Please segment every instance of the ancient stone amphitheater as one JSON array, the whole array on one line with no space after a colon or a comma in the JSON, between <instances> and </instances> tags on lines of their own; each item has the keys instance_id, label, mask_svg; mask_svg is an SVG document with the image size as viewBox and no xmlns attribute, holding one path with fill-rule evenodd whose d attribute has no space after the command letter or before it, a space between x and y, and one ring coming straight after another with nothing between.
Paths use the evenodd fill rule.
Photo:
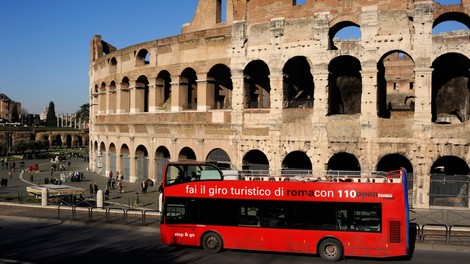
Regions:
<instances>
[{"instance_id":1,"label":"ancient stone amphitheater","mask_svg":"<svg viewBox=\"0 0 470 264\"><path fill-rule=\"evenodd\" d=\"M127 180L138 181L148 177L161 182L162 166L169 160L187 159L229 161L245 174L298 175L322 175L326 172L365 175L406 167L412 188L412 205L416 208L447 206L468 209L470 146L469 104L470 30L458 30L437 34L432 29L449 21L456 21L470 28L470 0L462 0L460 4L444 5L428 0L307 0L301 4L294 0L240 0L234 1L200 0L192 21L182 26L181 34L118 49L97 35L92 40L90 52L90 169L102 174L119 171ZM360 37L350 39L337 37L345 29L358 30Z\"/></svg>"}]
</instances>

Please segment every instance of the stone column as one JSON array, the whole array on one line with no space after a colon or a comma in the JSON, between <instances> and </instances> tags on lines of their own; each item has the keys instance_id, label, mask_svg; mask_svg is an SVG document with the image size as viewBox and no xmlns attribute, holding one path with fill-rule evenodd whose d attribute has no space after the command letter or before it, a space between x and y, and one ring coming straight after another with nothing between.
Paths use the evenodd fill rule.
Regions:
<instances>
[{"instance_id":1,"label":"stone column","mask_svg":"<svg viewBox=\"0 0 470 264\"><path fill-rule=\"evenodd\" d=\"M328 163L330 151L328 147L328 136L326 127L328 106L328 69L326 63L312 66L312 74L314 78L315 89L314 92L314 102L312 119L313 129L315 132L316 137L312 138L312 150L307 153L312 162L313 171L318 171L318 172L326 170L326 164Z\"/></svg>"},{"instance_id":2,"label":"stone column","mask_svg":"<svg viewBox=\"0 0 470 264\"><path fill-rule=\"evenodd\" d=\"M106 112L106 101L107 97L106 96L106 87L102 87L99 89L98 100L98 105L99 107L98 114L105 114Z\"/></svg>"},{"instance_id":3,"label":"stone column","mask_svg":"<svg viewBox=\"0 0 470 264\"><path fill-rule=\"evenodd\" d=\"M172 89L171 98L171 111L174 112L178 112L184 109L188 108L187 96L188 98L188 83L175 82L171 82L171 91ZM180 80L180 76L175 76L175 80L176 79Z\"/></svg>"},{"instance_id":4,"label":"stone column","mask_svg":"<svg viewBox=\"0 0 470 264\"><path fill-rule=\"evenodd\" d=\"M414 120L424 124L430 124L432 120L431 97L432 99L432 73L433 69L429 68L415 68L415 105Z\"/></svg>"},{"instance_id":5,"label":"stone column","mask_svg":"<svg viewBox=\"0 0 470 264\"><path fill-rule=\"evenodd\" d=\"M165 102L165 80L163 79L157 79L155 85L155 101L156 106L155 108L156 110L161 109Z\"/></svg>"},{"instance_id":6,"label":"stone column","mask_svg":"<svg viewBox=\"0 0 470 264\"><path fill-rule=\"evenodd\" d=\"M215 96L215 82L212 80L204 79L200 79L198 80L197 81L197 110L200 111L206 111L211 109L214 108ZM207 76L207 73L200 73L201 76Z\"/></svg>"},{"instance_id":7,"label":"stone column","mask_svg":"<svg viewBox=\"0 0 470 264\"><path fill-rule=\"evenodd\" d=\"M145 94L145 87L139 86L137 85L143 85L136 81L133 85L135 86L130 88L130 113L137 113L144 112Z\"/></svg>"},{"instance_id":8,"label":"stone column","mask_svg":"<svg viewBox=\"0 0 470 264\"><path fill-rule=\"evenodd\" d=\"M282 162L281 157L282 146L281 141L281 137L283 102L283 91L284 81L283 76L282 69L278 68L272 68L270 76L270 83L271 87L270 98L269 128L270 146L271 152L268 156L269 160L269 164L270 174L280 174L282 170L281 166Z\"/></svg>"},{"instance_id":9,"label":"stone column","mask_svg":"<svg viewBox=\"0 0 470 264\"><path fill-rule=\"evenodd\" d=\"M117 100L116 113L129 113L130 103L130 90L127 84L123 84L121 83L119 88L117 91Z\"/></svg>"},{"instance_id":10,"label":"stone column","mask_svg":"<svg viewBox=\"0 0 470 264\"><path fill-rule=\"evenodd\" d=\"M149 85L148 110L150 112L155 112L157 108L157 88L156 81L154 78L151 83L149 83L148 87Z\"/></svg>"}]
</instances>

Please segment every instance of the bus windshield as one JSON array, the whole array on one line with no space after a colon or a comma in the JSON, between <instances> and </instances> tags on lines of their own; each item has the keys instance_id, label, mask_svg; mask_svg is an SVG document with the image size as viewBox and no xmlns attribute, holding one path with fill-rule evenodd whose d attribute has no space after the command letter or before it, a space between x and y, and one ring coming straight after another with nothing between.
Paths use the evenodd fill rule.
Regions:
<instances>
[{"instance_id":1,"label":"bus windshield","mask_svg":"<svg viewBox=\"0 0 470 264\"><path fill-rule=\"evenodd\" d=\"M194 181L209 180L221 180L223 179L221 171L217 167L212 164L206 163L201 163L191 162L185 163L168 163L165 172L165 185L168 186L181 183Z\"/></svg>"}]
</instances>

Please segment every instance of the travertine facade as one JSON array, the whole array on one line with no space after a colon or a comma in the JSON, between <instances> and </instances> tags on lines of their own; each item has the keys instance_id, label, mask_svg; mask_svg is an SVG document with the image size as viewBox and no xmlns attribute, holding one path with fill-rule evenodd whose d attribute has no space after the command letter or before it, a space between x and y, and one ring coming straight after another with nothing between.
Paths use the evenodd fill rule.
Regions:
<instances>
[{"instance_id":1,"label":"travertine facade","mask_svg":"<svg viewBox=\"0 0 470 264\"><path fill-rule=\"evenodd\" d=\"M440 172L447 174L468 174L470 160L469 109L470 30L432 35L433 27L452 19L470 27L470 0L463 0L460 5L442 6L432 1L416 0L308 0L300 6L292 0L226 1L226 6L221 6L222 0L200 0L192 22L184 25L180 35L138 44L118 50L95 35L91 44L90 89L91 118L90 123L91 169L106 175L110 170L123 172L125 178L135 182L148 177L160 180L161 166L166 159L229 160L240 168L267 169L271 175L298 171L320 173L326 170L380 171L405 167L413 177L413 206L423 208L433 204L430 197L431 175ZM335 37L336 33L348 26L359 28L361 36L356 40L342 40ZM468 197L467 181L456 196ZM223 22L222 7L227 11Z\"/></svg>"}]
</instances>

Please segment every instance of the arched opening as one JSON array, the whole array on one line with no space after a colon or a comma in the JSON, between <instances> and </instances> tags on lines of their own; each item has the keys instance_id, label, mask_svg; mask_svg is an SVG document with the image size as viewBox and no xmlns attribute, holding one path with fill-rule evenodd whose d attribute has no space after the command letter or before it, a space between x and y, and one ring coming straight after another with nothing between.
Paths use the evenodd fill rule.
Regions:
<instances>
[{"instance_id":1,"label":"arched opening","mask_svg":"<svg viewBox=\"0 0 470 264\"><path fill-rule=\"evenodd\" d=\"M302 56L298 56L288 60L284 67L283 72L284 79L283 82L284 104L285 108L307 108L313 107L314 84L312 75L310 65L306 58Z\"/></svg>"},{"instance_id":2,"label":"arched opening","mask_svg":"<svg viewBox=\"0 0 470 264\"><path fill-rule=\"evenodd\" d=\"M211 68L208 74L207 95L209 105L216 109L231 109L232 99L233 84L232 82L230 69L225 65L221 64L218 64ZM213 94L213 98L212 102L209 102L212 97Z\"/></svg>"},{"instance_id":3,"label":"arched opening","mask_svg":"<svg viewBox=\"0 0 470 264\"><path fill-rule=\"evenodd\" d=\"M139 51L136 56L136 66L142 65L146 65L150 63L150 59L149 52L145 49L143 49Z\"/></svg>"},{"instance_id":4,"label":"arched opening","mask_svg":"<svg viewBox=\"0 0 470 264\"><path fill-rule=\"evenodd\" d=\"M190 148L188 147L183 147L178 155L178 160L196 160L196 155L194 151Z\"/></svg>"},{"instance_id":5,"label":"arched opening","mask_svg":"<svg viewBox=\"0 0 470 264\"><path fill-rule=\"evenodd\" d=\"M434 69L432 73L432 121L438 123L445 124L465 122L469 120L470 112L469 102L470 100L470 82L469 84L470 73L468 69L470 69L470 60L466 57L460 54L454 53L448 53L439 57L433 62L432 67Z\"/></svg>"},{"instance_id":6,"label":"arched opening","mask_svg":"<svg viewBox=\"0 0 470 264\"><path fill-rule=\"evenodd\" d=\"M164 146L161 146L156 149L155 156L155 161L156 179L155 179L158 186L162 182L163 178L162 179L165 166L170 160L170 153L168 149Z\"/></svg>"},{"instance_id":7,"label":"arched opening","mask_svg":"<svg viewBox=\"0 0 470 264\"><path fill-rule=\"evenodd\" d=\"M181 102L181 107L184 109L197 109L197 76L195 70L191 68L186 68L182 73L180 77L180 100L184 100Z\"/></svg>"},{"instance_id":8,"label":"arched opening","mask_svg":"<svg viewBox=\"0 0 470 264\"><path fill-rule=\"evenodd\" d=\"M458 157L452 156L443 156L435 161L431 168L431 172L429 196L429 205L432 206L468 207L469 189L469 185L470 181L468 176L470 171L468 164L465 161Z\"/></svg>"},{"instance_id":9,"label":"arched opening","mask_svg":"<svg viewBox=\"0 0 470 264\"><path fill-rule=\"evenodd\" d=\"M171 109L171 77L169 72L167 71L163 71L158 74L158 75L156 79L156 103L157 109L160 108L164 110L168 110Z\"/></svg>"},{"instance_id":10,"label":"arched opening","mask_svg":"<svg viewBox=\"0 0 470 264\"><path fill-rule=\"evenodd\" d=\"M243 175L247 176L252 175L268 175L269 173L269 162L266 155L261 151L259 150L252 150L248 152L247 152L243 158L243 161L242 159L243 165L242 169L243 171Z\"/></svg>"},{"instance_id":11,"label":"arched opening","mask_svg":"<svg viewBox=\"0 0 470 264\"><path fill-rule=\"evenodd\" d=\"M391 51L383 56L377 65L378 71L377 77L378 87L377 95L378 113L379 117L384 118L391 118L393 112L410 112L414 111L415 105L415 89L414 91L415 75L414 70L415 66L414 62L409 55L401 51Z\"/></svg>"},{"instance_id":12,"label":"arched opening","mask_svg":"<svg viewBox=\"0 0 470 264\"><path fill-rule=\"evenodd\" d=\"M138 112L148 112L149 110L149 82L147 78L147 77L142 75L141 77L140 75L136 82L136 103L135 101L136 107Z\"/></svg>"},{"instance_id":13,"label":"arched opening","mask_svg":"<svg viewBox=\"0 0 470 264\"><path fill-rule=\"evenodd\" d=\"M327 168L328 172L330 175L335 173L335 171L342 171L343 174L354 175L360 175L361 169L358 159L352 154L344 152L341 152L336 154L331 157L327 164Z\"/></svg>"},{"instance_id":14,"label":"arched opening","mask_svg":"<svg viewBox=\"0 0 470 264\"><path fill-rule=\"evenodd\" d=\"M141 145L139 145L136 150L135 153L135 157L136 167L135 165L136 171L135 173L136 177L136 181L142 181L148 178L149 174L148 167L148 152L145 146Z\"/></svg>"},{"instance_id":15,"label":"arched opening","mask_svg":"<svg viewBox=\"0 0 470 264\"><path fill-rule=\"evenodd\" d=\"M270 73L269 69L266 63L260 60L256 60L249 63L244 70L244 84L245 108L270 108L270 90L271 90L269 77Z\"/></svg>"},{"instance_id":16,"label":"arched opening","mask_svg":"<svg viewBox=\"0 0 470 264\"><path fill-rule=\"evenodd\" d=\"M285 175L312 175L313 167L312 169L312 164L310 159L305 152L301 151L294 151L286 155L286 156L282 162L282 174Z\"/></svg>"},{"instance_id":17,"label":"arched opening","mask_svg":"<svg viewBox=\"0 0 470 264\"><path fill-rule=\"evenodd\" d=\"M361 33L359 25L353 22L349 21L343 21L336 24L329 29L329 50L336 50L341 49L342 43L347 43L349 48L351 46L351 42L357 42L361 37Z\"/></svg>"},{"instance_id":18,"label":"arched opening","mask_svg":"<svg viewBox=\"0 0 470 264\"><path fill-rule=\"evenodd\" d=\"M345 114L354 114L361 113L362 80L360 60L351 56L340 56L330 61L329 68L328 88L329 92L328 97L328 115Z\"/></svg>"}]
</instances>

